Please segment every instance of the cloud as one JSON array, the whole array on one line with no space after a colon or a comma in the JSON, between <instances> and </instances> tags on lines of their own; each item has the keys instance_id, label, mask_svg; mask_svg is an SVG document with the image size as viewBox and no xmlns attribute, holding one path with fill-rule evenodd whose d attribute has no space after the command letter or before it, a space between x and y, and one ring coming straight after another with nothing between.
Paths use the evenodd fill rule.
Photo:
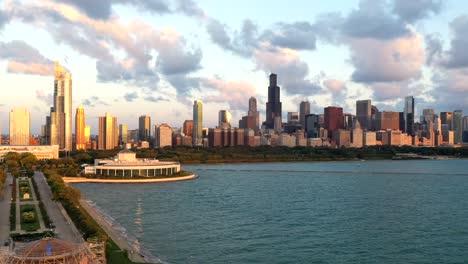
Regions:
<instances>
[{"instance_id":1,"label":"cloud","mask_svg":"<svg viewBox=\"0 0 468 264\"><path fill-rule=\"evenodd\" d=\"M209 95L204 98L205 101L212 102L222 103L227 102L231 110L244 110L248 108L248 102L250 97L255 95L255 89L254 85L248 82L241 80L229 81L213 78L205 78L201 80L203 86L210 89L211 88L215 94L213 95Z\"/></svg>"},{"instance_id":2,"label":"cloud","mask_svg":"<svg viewBox=\"0 0 468 264\"><path fill-rule=\"evenodd\" d=\"M90 96L92 97L83 100L82 103L85 106L93 107L101 105L107 106L111 106L109 104L101 99L97 96Z\"/></svg>"},{"instance_id":3,"label":"cloud","mask_svg":"<svg viewBox=\"0 0 468 264\"><path fill-rule=\"evenodd\" d=\"M0 30L2 30L5 24L8 22L9 18L8 18L7 14L5 14L1 9L0 11Z\"/></svg>"},{"instance_id":4,"label":"cloud","mask_svg":"<svg viewBox=\"0 0 468 264\"><path fill-rule=\"evenodd\" d=\"M468 53L466 52L468 40L468 16L466 15L456 17L450 24L450 27L453 33L454 37L450 44L450 48L447 52L445 66L449 68L457 68L468 67Z\"/></svg>"},{"instance_id":5,"label":"cloud","mask_svg":"<svg viewBox=\"0 0 468 264\"><path fill-rule=\"evenodd\" d=\"M205 12L192 0L177 0L177 6L176 10L179 12L184 14L188 16L193 16L198 18L199 19L203 19L207 18L207 16Z\"/></svg>"},{"instance_id":6,"label":"cloud","mask_svg":"<svg viewBox=\"0 0 468 264\"><path fill-rule=\"evenodd\" d=\"M361 0L358 9L353 10L343 22L341 29L343 35L352 38L369 38L386 40L410 35L411 33L403 22L394 17L385 10L385 1L381 0Z\"/></svg>"},{"instance_id":7,"label":"cloud","mask_svg":"<svg viewBox=\"0 0 468 264\"><path fill-rule=\"evenodd\" d=\"M352 77L353 81L365 83L382 82L394 82L420 78L422 69L425 59L425 52L424 52L422 35L418 33L414 33L411 35L390 40L368 39L354 39L350 40L351 55L351 62L355 68Z\"/></svg>"},{"instance_id":8,"label":"cloud","mask_svg":"<svg viewBox=\"0 0 468 264\"><path fill-rule=\"evenodd\" d=\"M161 75L186 74L193 72L201 68L202 51L198 48L189 48L184 38L174 29L167 28L157 29L149 24L137 19L126 22L117 17L112 16L105 20L96 19L81 11L86 2L74 1L74 6L45 0L22 5L13 5L8 7L9 12L13 17L26 23L32 23L40 26L51 33L57 43L62 43L96 60L97 77L98 81L120 83L127 85L141 87L148 90L157 90ZM165 1L120 1L118 3L146 6L152 10L157 9L159 5ZM81 5L81 9L75 8L77 2Z\"/></svg>"},{"instance_id":9,"label":"cloud","mask_svg":"<svg viewBox=\"0 0 468 264\"><path fill-rule=\"evenodd\" d=\"M47 94L42 90L36 90L36 98L40 101L44 103L49 106L53 104L53 94L51 93L47 93Z\"/></svg>"},{"instance_id":10,"label":"cloud","mask_svg":"<svg viewBox=\"0 0 468 264\"><path fill-rule=\"evenodd\" d=\"M135 92L129 92L131 93L127 93L124 95L124 99L128 102L131 102L138 98L138 94Z\"/></svg>"},{"instance_id":11,"label":"cloud","mask_svg":"<svg viewBox=\"0 0 468 264\"><path fill-rule=\"evenodd\" d=\"M307 22L296 22L291 24L285 23L279 23L272 29L265 32L262 37L263 40L268 40L272 45L280 47L289 48L297 50L316 50L316 39L317 41L316 27Z\"/></svg>"},{"instance_id":12,"label":"cloud","mask_svg":"<svg viewBox=\"0 0 468 264\"><path fill-rule=\"evenodd\" d=\"M334 79L328 79L323 81L323 85L333 94L338 94L346 90L347 89L346 85L343 81Z\"/></svg>"},{"instance_id":13,"label":"cloud","mask_svg":"<svg viewBox=\"0 0 468 264\"><path fill-rule=\"evenodd\" d=\"M171 12L169 6L167 2L163 0L97 0L56 0L56 1L64 3L70 4L78 8L92 18L97 19L105 20L110 18L112 14L112 6L116 4L124 4L131 5L136 7L142 11L149 11L155 13L162 14Z\"/></svg>"},{"instance_id":14,"label":"cloud","mask_svg":"<svg viewBox=\"0 0 468 264\"><path fill-rule=\"evenodd\" d=\"M7 67L7 71L11 73L19 73L41 75L53 75L53 62L45 57L36 49L32 47L23 41L16 40L9 42L0 42L0 60L4 60L8 61Z\"/></svg>"},{"instance_id":15,"label":"cloud","mask_svg":"<svg viewBox=\"0 0 468 264\"><path fill-rule=\"evenodd\" d=\"M27 74L38 75L49 76L54 74L54 70L52 65L48 64L30 63L25 63L14 61L9 61L7 65L7 71L10 73L16 73Z\"/></svg>"},{"instance_id":16,"label":"cloud","mask_svg":"<svg viewBox=\"0 0 468 264\"><path fill-rule=\"evenodd\" d=\"M432 65L434 61L436 64L438 60L439 62L443 53L443 43L439 34L430 34L425 36L426 52L426 64L428 65Z\"/></svg>"},{"instance_id":17,"label":"cloud","mask_svg":"<svg viewBox=\"0 0 468 264\"><path fill-rule=\"evenodd\" d=\"M282 84L284 89L286 90L288 94L295 94L308 95L322 91L319 81L308 78L309 72L308 65L299 58L299 52L291 49L274 47L267 43L263 43L259 49L255 50L254 59L258 69L262 70L268 74L273 72L278 74L278 83Z\"/></svg>"},{"instance_id":18,"label":"cloud","mask_svg":"<svg viewBox=\"0 0 468 264\"><path fill-rule=\"evenodd\" d=\"M169 101L168 99L164 98L161 96L148 96L144 98L145 101L152 102L168 101Z\"/></svg>"},{"instance_id":19,"label":"cloud","mask_svg":"<svg viewBox=\"0 0 468 264\"><path fill-rule=\"evenodd\" d=\"M428 17L431 14L437 14L440 12L442 5L442 1L440 0L394 0L393 12L399 16L399 17L405 21L411 22Z\"/></svg>"}]
</instances>

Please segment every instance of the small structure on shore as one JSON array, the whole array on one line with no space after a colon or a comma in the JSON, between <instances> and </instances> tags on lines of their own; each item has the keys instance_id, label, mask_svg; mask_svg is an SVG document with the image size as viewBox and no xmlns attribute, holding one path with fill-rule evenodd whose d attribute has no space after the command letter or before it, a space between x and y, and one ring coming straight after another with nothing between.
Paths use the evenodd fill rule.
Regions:
<instances>
[{"instance_id":1,"label":"small structure on shore","mask_svg":"<svg viewBox=\"0 0 468 264\"><path fill-rule=\"evenodd\" d=\"M121 150L115 158L111 159L96 159L94 165L85 167L84 172L87 175L96 175L100 177L132 178L137 177L158 177L171 176L178 173L180 170L180 163L176 162L162 162L156 159L140 159L136 158L136 153L129 150Z\"/></svg>"},{"instance_id":2,"label":"small structure on shore","mask_svg":"<svg viewBox=\"0 0 468 264\"><path fill-rule=\"evenodd\" d=\"M63 263L70 264L96 264L101 263L89 249L85 243L77 244L53 238L45 238L40 240L34 241L6 254L7 255L2 257L4 258L2 263L9 264L21 264L25 263L30 264L43 264L52 263L59 264Z\"/></svg>"}]
</instances>

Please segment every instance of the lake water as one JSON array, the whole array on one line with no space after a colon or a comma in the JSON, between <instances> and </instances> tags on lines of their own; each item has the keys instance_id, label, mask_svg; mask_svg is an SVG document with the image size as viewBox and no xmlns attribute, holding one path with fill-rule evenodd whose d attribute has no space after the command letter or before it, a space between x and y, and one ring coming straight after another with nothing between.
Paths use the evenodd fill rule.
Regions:
<instances>
[{"instance_id":1,"label":"lake water","mask_svg":"<svg viewBox=\"0 0 468 264\"><path fill-rule=\"evenodd\" d=\"M77 184L84 197L93 201L123 226L156 256L168 263L468 263L468 160L385 161L247 164L184 166L187 170L193 171L201 177L191 181L154 184L119 185L113 184Z\"/></svg>"}]
</instances>

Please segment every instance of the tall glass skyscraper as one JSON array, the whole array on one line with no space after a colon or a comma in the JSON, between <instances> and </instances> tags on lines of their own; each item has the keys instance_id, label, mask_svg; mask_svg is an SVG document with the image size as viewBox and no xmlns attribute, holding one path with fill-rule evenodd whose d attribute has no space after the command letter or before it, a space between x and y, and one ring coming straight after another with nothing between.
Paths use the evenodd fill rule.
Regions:
<instances>
[{"instance_id":1,"label":"tall glass skyscraper","mask_svg":"<svg viewBox=\"0 0 468 264\"><path fill-rule=\"evenodd\" d=\"M50 114L46 119L45 133L46 137L45 144L52 145L59 145L59 149L65 151L72 151L72 76L66 69L61 66L59 62L55 62L54 92L53 107L51 107Z\"/></svg>"},{"instance_id":2,"label":"tall glass skyscraper","mask_svg":"<svg viewBox=\"0 0 468 264\"><path fill-rule=\"evenodd\" d=\"M282 120L282 104L280 100L280 88L277 84L277 74L272 73L269 78L268 97L268 101L266 105L266 120L264 123L265 127L270 129L274 129L275 118L278 119L281 124Z\"/></svg>"},{"instance_id":3,"label":"tall glass skyscraper","mask_svg":"<svg viewBox=\"0 0 468 264\"><path fill-rule=\"evenodd\" d=\"M194 147L195 146L201 146L203 143L203 104L201 100L195 100L193 106L193 138L192 138Z\"/></svg>"},{"instance_id":4,"label":"tall glass skyscraper","mask_svg":"<svg viewBox=\"0 0 468 264\"><path fill-rule=\"evenodd\" d=\"M371 123L372 111L372 107L371 100L360 100L356 101L356 117L360 124L362 129L366 130L370 130L372 128Z\"/></svg>"},{"instance_id":5,"label":"tall glass skyscraper","mask_svg":"<svg viewBox=\"0 0 468 264\"><path fill-rule=\"evenodd\" d=\"M117 118L108 113L106 113L104 117L99 117L99 124L98 147L99 150L111 150L118 146L119 133L119 129L117 121Z\"/></svg>"},{"instance_id":6,"label":"tall glass skyscraper","mask_svg":"<svg viewBox=\"0 0 468 264\"><path fill-rule=\"evenodd\" d=\"M299 121L302 126L302 127L304 130L306 125L305 116L310 114L310 105L309 101L303 101L300 103L299 116Z\"/></svg>"},{"instance_id":7,"label":"tall glass skyscraper","mask_svg":"<svg viewBox=\"0 0 468 264\"><path fill-rule=\"evenodd\" d=\"M85 116L84 109L82 105L81 105L76 109L75 122L75 138L76 144L75 149L78 150L82 150L86 149L85 128Z\"/></svg>"},{"instance_id":8,"label":"tall glass skyscraper","mask_svg":"<svg viewBox=\"0 0 468 264\"><path fill-rule=\"evenodd\" d=\"M457 110L453 111L453 123L454 139L454 143L457 144L462 143L462 124L463 114L462 110Z\"/></svg>"},{"instance_id":9,"label":"tall glass skyscraper","mask_svg":"<svg viewBox=\"0 0 468 264\"><path fill-rule=\"evenodd\" d=\"M25 108L13 108L10 113L9 127L10 145L29 145L30 135L30 115L29 111Z\"/></svg>"},{"instance_id":10,"label":"tall glass skyscraper","mask_svg":"<svg viewBox=\"0 0 468 264\"><path fill-rule=\"evenodd\" d=\"M147 115L144 115L139 117L139 140L142 141L150 141L151 133L151 117Z\"/></svg>"},{"instance_id":11,"label":"tall glass skyscraper","mask_svg":"<svg viewBox=\"0 0 468 264\"><path fill-rule=\"evenodd\" d=\"M414 120L415 114L414 101L414 97L412 96L407 96L406 98L405 96L404 107L405 129L404 133L405 132L409 135L414 135Z\"/></svg>"}]
</instances>

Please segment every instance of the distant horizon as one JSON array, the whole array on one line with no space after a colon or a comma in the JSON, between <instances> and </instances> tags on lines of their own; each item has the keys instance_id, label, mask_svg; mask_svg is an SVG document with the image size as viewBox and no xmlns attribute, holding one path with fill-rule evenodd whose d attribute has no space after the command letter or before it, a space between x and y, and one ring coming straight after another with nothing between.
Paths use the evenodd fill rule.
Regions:
<instances>
[{"instance_id":1,"label":"distant horizon","mask_svg":"<svg viewBox=\"0 0 468 264\"><path fill-rule=\"evenodd\" d=\"M427 0L417 1L395 0L359 0L347 1L333 0L313 4L306 0L273 3L263 0L256 1L216 2L206 0L148 1L138 0L126 1L125 4L108 1L99 3L77 0L14 1L6 0L0 6L0 86L4 88L0 102L0 125L2 134L8 134L8 113L15 107L25 107L31 114L31 134L39 134L52 105L53 85L53 63L58 60L71 72L73 81L73 121L77 105L84 105L87 124L91 126L92 134L97 134L98 118L109 112L131 128L137 128L139 115L150 115L153 124L167 123L173 127L181 127L184 120L192 120L192 102L198 98L204 102L204 127L216 127L218 110L229 110L232 114L232 125L237 126L237 121L247 114L248 100L251 96L257 97L261 123L265 120L268 80L269 73L278 73L278 84L281 88L282 114L285 121L288 112L297 112L301 101L310 101L312 113L322 114L324 106L339 106L347 113L355 114L355 101L369 99L382 111L403 111L403 98L409 94L415 97L417 121L423 109L434 109L436 113L461 110L468 116L468 58L464 44L468 39L468 10L468 3L454 0Z\"/></svg>"}]
</instances>

